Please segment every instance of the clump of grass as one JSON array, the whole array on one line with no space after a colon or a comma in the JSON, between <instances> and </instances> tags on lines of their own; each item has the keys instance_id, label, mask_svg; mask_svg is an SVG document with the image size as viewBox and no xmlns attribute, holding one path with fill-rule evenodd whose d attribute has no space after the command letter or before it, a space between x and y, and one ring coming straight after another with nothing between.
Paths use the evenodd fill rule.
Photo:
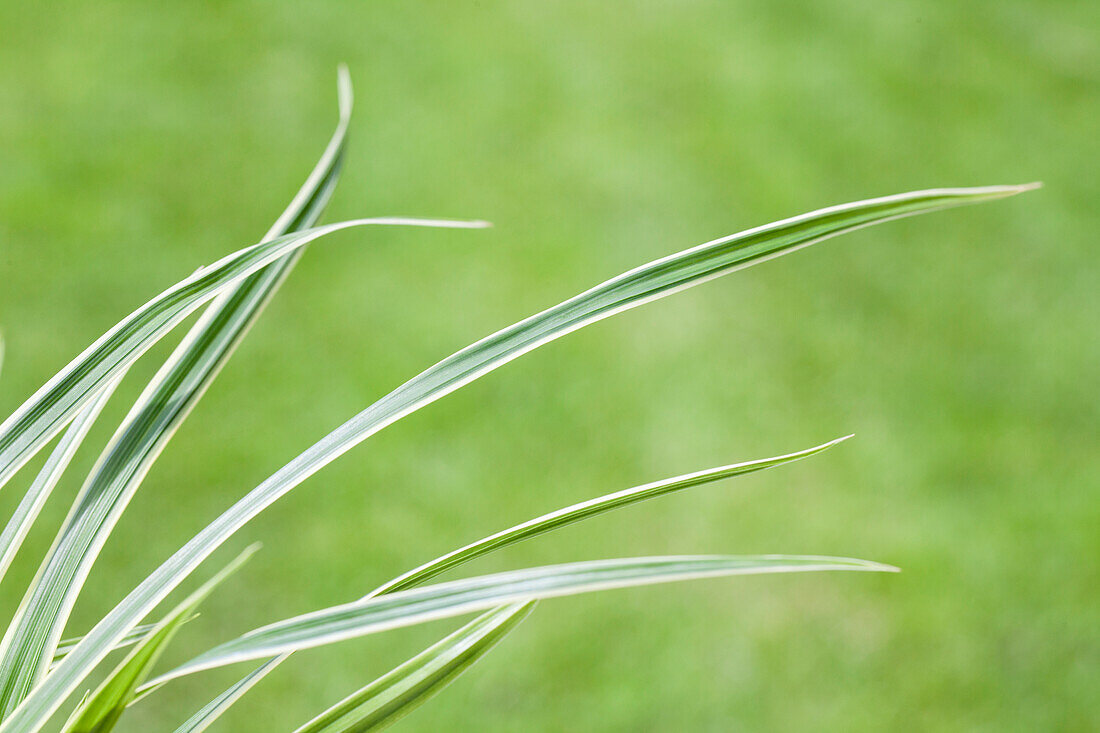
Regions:
<instances>
[{"instance_id":1,"label":"clump of grass","mask_svg":"<svg viewBox=\"0 0 1100 733\"><path fill-rule=\"evenodd\" d=\"M844 438L798 452L709 469L612 493L529 520L429 561L385 583L358 600L272 623L202 652L177 667L154 674L155 664L181 625L193 618L200 603L256 550L250 548L158 620L146 620L210 555L250 520L324 466L383 428L541 345L609 316L846 232L898 218L1014 195L1031 185L918 191L831 207L734 234L647 263L478 341L421 372L341 425L239 499L179 549L80 638L62 639L71 612L99 553L148 470L310 243L335 230L362 226L483 227L484 222L375 218L316 225L339 179L351 106L351 90L346 71L340 70L340 122L326 150L297 195L259 243L234 252L173 285L119 322L32 395L0 427L0 486L59 435L44 464L0 534L0 577L8 568L44 504L130 365L195 311L206 309L147 385L100 454L0 642L0 733L28 733L48 727L74 694L94 685L97 666L115 649L130 648L125 657L70 709L62 731L109 731L132 704L179 677L241 661L256 660L259 665L177 728L179 732L204 730L248 690L296 651L437 619L480 613L475 619L296 729L301 733L372 730L390 724L451 681L495 645L543 599L620 587L731 575L832 570L891 571L891 566L847 558L804 556L673 556L624 558L539 567L429 584L436 575L521 540L639 501L794 461L824 451Z\"/></svg>"}]
</instances>

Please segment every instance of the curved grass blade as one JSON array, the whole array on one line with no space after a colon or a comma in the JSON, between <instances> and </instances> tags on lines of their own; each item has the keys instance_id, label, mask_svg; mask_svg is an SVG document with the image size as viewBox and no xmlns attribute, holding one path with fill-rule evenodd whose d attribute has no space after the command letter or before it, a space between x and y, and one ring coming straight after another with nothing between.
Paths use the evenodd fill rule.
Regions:
<instances>
[{"instance_id":1,"label":"curved grass blade","mask_svg":"<svg viewBox=\"0 0 1100 733\"><path fill-rule=\"evenodd\" d=\"M108 386L88 405L82 409L56 446L19 503L0 535L0 579L2 579L38 516L47 499L58 482L84 439L118 384L117 379L114 384Z\"/></svg>"},{"instance_id":2,"label":"curved grass blade","mask_svg":"<svg viewBox=\"0 0 1100 733\"><path fill-rule=\"evenodd\" d=\"M86 482L73 509L20 613L11 623L0 648L0 718L9 713L46 672L55 655L54 649L85 579L105 542L148 470L226 362L304 250L298 249L239 282L232 289L216 298L155 375L123 421ZM289 228L309 227L318 220L338 179L352 103L350 81L344 68L338 78L340 119L328 146L297 194L265 236L265 240L285 234Z\"/></svg>"},{"instance_id":3,"label":"curved grass blade","mask_svg":"<svg viewBox=\"0 0 1100 733\"><path fill-rule=\"evenodd\" d=\"M573 595L595 591L720 576L834 570L896 572L898 568L868 561L835 557L768 555L764 556L691 556L643 557L582 562L530 568L436 584L324 609L263 626L212 649L150 681L150 687L196 672L248 660L325 645L370 634L479 611L509 603Z\"/></svg>"},{"instance_id":4,"label":"curved grass blade","mask_svg":"<svg viewBox=\"0 0 1100 733\"><path fill-rule=\"evenodd\" d=\"M387 727L439 692L494 647L504 636L529 615L536 601L501 607L488 612L348 697L299 728L293 733L363 733Z\"/></svg>"},{"instance_id":5,"label":"curved grass blade","mask_svg":"<svg viewBox=\"0 0 1100 733\"><path fill-rule=\"evenodd\" d=\"M268 240L233 253L201 269L140 307L97 340L35 393L0 426L0 486L69 422L103 387L169 331L203 304L244 278L324 235L353 226L380 225L480 228L486 223L382 217L347 221L309 229Z\"/></svg>"},{"instance_id":6,"label":"curved grass blade","mask_svg":"<svg viewBox=\"0 0 1100 733\"><path fill-rule=\"evenodd\" d=\"M537 347L594 322L689 287L843 234L882 222L957 206L1002 198L1033 189L1034 185L920 191L831 207L721 238L636 268L549 309L502 330L444 359L394 390L308 449L250 492L201 531L121 601L0 727L0 733L33 729L53 711L95 665L103 651L147 613L216 548L269 505L355 445L394 422Z\"/></svg>"},{"instance_id":7,"label":"curved grass blade","mask_svg":"<svg viewBox=\"0 0 1100 733\"><path fill-rule=\"evenodd\" d=\"M597 515L638 502L718 480L769 468L817 454L851 437L846 436L812 448L782 456L713 468L627 489L583 502L549 513L494 534L430 561L384 584L367 596L367 598L412 588L454 567L510 545Z\"/></svg>"},{"instance_id":8,"label":"curved grass blade","mask_svg":"<svg viewBox=\"0 0 1100 733\"><path fill-rule=\"evenodd\" d=\"M64 729L65 733L105 733L112 729L129 702L135 695L137 687L145 678L177 631L195 612L200 603L222 582L242 565L259 548L255 544L239 556L215 576L178 605L146 635L99 687L82 705L80 711Z\"/></svg>"}]
</instances>

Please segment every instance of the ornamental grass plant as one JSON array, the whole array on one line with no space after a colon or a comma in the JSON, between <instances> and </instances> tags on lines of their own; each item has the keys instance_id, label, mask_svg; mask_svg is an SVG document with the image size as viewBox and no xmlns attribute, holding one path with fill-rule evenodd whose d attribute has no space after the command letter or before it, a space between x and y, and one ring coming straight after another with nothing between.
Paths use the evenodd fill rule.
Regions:
<instances>
[{"instance_id":1,"label":"ornamental grass plant","mask_svg":"<svg viewBox=\"0 0 1100 733\"><path fill-rule=\"evenodd\" d=\"M647 499L778 466L823 452L846 438L770 458L745 460L620 490L554 511L493 533L424 563L371 589L349 589L349 602L272 622L207 649L188 650L189 660L170 668L157 663L183 624L196 623L202 601L213 592L233 594L230 578L257 548L250 545L225 567L208 571L203 563L257 515L335 459L393 423L544 344L612 315L845 233L903 217L1013 196L1035 185L923 190L837 205L739 232L650 261L492 334L434 364L366 407L251 489L243 488L224 510L140 582L91 628L70 629L69 618L80 594L94 592L87 581L98 556L150 468L310 244L337 230L357 228L361 237L383 236L389 227L480 229L486 222L382 217L318 224L341 175L352 102L347 72L339 76L339 123L324 153L295 197L262 238L185 277L123 318L35 392L0 425L0 485L4 485L41 452L47 455L0 534L0 575L8 569L29 533L57 531L0 642L0 733L110 731L132 705L156 705L158 689L182 677L246 661L252 666L236 683L195 711L176 731L202 731L297 651L440 619L465 619L451 633L375 680L348 680L350 694L308 721L285 726L300 733L374 730L394 722L441 689L498 643L545 599L630 586L738 575L836 570L890 572L892 566L853 558L797 555L668 555L590 560L440 581L437 576L509 545ZM87 445L88 433L132 365L194 313L200 314L141 392L105 446ZM35 527L40 511L80 450L96 451L99 456L71 500L71 509L59 528Z\"/></svg>"}]
</instances>

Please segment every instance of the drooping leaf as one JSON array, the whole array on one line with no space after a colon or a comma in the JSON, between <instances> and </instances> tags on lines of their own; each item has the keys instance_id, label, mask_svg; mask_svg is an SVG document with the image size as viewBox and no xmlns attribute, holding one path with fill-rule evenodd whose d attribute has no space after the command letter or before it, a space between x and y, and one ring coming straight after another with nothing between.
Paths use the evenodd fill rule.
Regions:
<instances>
[{"instance_id":1,"label":"drooping leaf","mask_svg":"<svg viewBox=\"0 0 1100 733\"><path fill-rule=\"evenodd\" d=\"M482 657L529 614L536 602L514 604L491 610L346 698L299 728L293 733L363 733L387 727L439 692Z\"/></svg>"},{"instance_id":2,"label":"drooping leaf","mask_svg":"<svg viewBox=\"0 0 1100 733\"><path fill-rule=\"evenodd\" d=\"M490 336L444 359L386 396L325 437L246 495L188 542L117 605L0 726L0 733L36 729L80 682L107 650L216 548L261 511L347 450L390 424L537 347L591 323L683 289L851 231L898 218L1015 195L1035 185L921 191L831 207L725 237L641 266Z\"/></svg>"}]
</instances>

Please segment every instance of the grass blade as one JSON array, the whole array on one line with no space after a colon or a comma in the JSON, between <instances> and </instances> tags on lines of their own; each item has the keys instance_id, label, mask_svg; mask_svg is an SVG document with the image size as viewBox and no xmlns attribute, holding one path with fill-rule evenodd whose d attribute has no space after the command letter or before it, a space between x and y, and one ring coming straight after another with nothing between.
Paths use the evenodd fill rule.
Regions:
<instances>
[{"instance_id":1,"label":"grass blade","mask_svg":"<svg viewBox=\"0 0 1100 733\"><path fill-rule=\"evenodd\" d=\"M817 454L852 436L847 436L809 449L777 457L718 467L676 477L620 491L557 510L494 534L430 561L384 584L366 597L370 597L405 590L420 584L454 567L515 543L624 506L718 480L769 468Z\"/></svg>"},{"instance_id":2,"label":"grass blade","mask_svg":"<svg viewBox=\"0 0 1100 733\"><path fill-rule=\"evenodd\" d=\"M362 733L387 727L439 692L489 651L532 611L535 601L493 609L351 695L299 728L293 733Z\"/></svg>"},{"instance_id":3,"label":"grass blade","mask_svg":"<svg viewBox=\"0 0 1100 733\"><path fill-rule=\"evenodd\" d=\"M56 644L91 566L150 466L208 386L302 252L299 248L249 277L215 301L150 383L115 435L86 484L41 573L0 646L0 717L9 713L47 672ZM282 227L312 224L320 214L336 182L350 109L350 90L345 73L341 75L341 121L333 140L301 191L268 235L276 234Z\"/></svg>"},{"instance_id":4,"label":"grass blade","mask_svg":"<svg viewBox=\"0 0 1100 733\"><path fill-rule=\"evenodd\" d=\"M91 403L82 409L56 446L24 495L0 535L0 579L2 579L38 516L42 508L103 408L113 393L118 381L103 390Z\"/></svg>"},{"instance_id":5,"label":"grass blade","mask_svg":"<svg viewBox=\"0 0 1100 733\"><path fill-rule=\"evenodd\" d=\"M113 445L123 447L105 461L107 469L99 473L90 493L98 497L96 506L124 507L143 476L145 467L151 464L218 372L305 250L300 249L243 280L231 291L216 298L151 383L145 399L139 401L144 407L130 416ZM353 97L350 79L346 67L340 66L338 77L339 123L323 154L292 201L265 235L265 240L314 225L322 214L338 181L344 155ZM103 521L107 511L87 522L100 534L108 534L114 522Z\"/></svg>"},{"instance_id":6,"label":"grass blade","mask_svg":"<svg viewBox=\"0 0 1100 733\"><path fill-rule=\"evenodd\" d=\"M264 626L216 647L151 681L152 686L196 672L287 652L303 650L379 632L492 608L504 604L618 588L731 575L837 570L894 572L898 569L877 563L847 558L771 555L767 556L694 556L644 557L583 562L532 568L436 584L336 606Z\"/></svg>"},{"instance_id":7,"label":"grass blade","mask_svg":"<svg viewBox=\"0 0 1100 733\"><path fill-rule=\"evenodd\" d=\"M350 448L392 423L535 348L591 323L678 291L844 233L894 219L1018 194L1035 186L1000 186L968 189L941 189L908 193L827 208L725 237L641 266L488 337L456 353L424 371L345 423L263 482L206 527L149 576L110 612L0 727L0 733L31 730L50 715L98 661L102 654L221 544L261 511Z\"/></svg>"},{"instance_id":8,"label":"grass blade","mask_svg":"<svg viewBox=\"0 0 1100 733\"><path fill-rule=\"evenodd\" d=\"M151 669L182 624L193 615L200 604L215 588L242 565L259 547L254 545L239 556L215 576L178 605L141 640L138 644L82 705L79 712L64 729L65 733L106 733L111 730L134 695L138 686L148 675Z\"/></svg>"}]
</instances>

